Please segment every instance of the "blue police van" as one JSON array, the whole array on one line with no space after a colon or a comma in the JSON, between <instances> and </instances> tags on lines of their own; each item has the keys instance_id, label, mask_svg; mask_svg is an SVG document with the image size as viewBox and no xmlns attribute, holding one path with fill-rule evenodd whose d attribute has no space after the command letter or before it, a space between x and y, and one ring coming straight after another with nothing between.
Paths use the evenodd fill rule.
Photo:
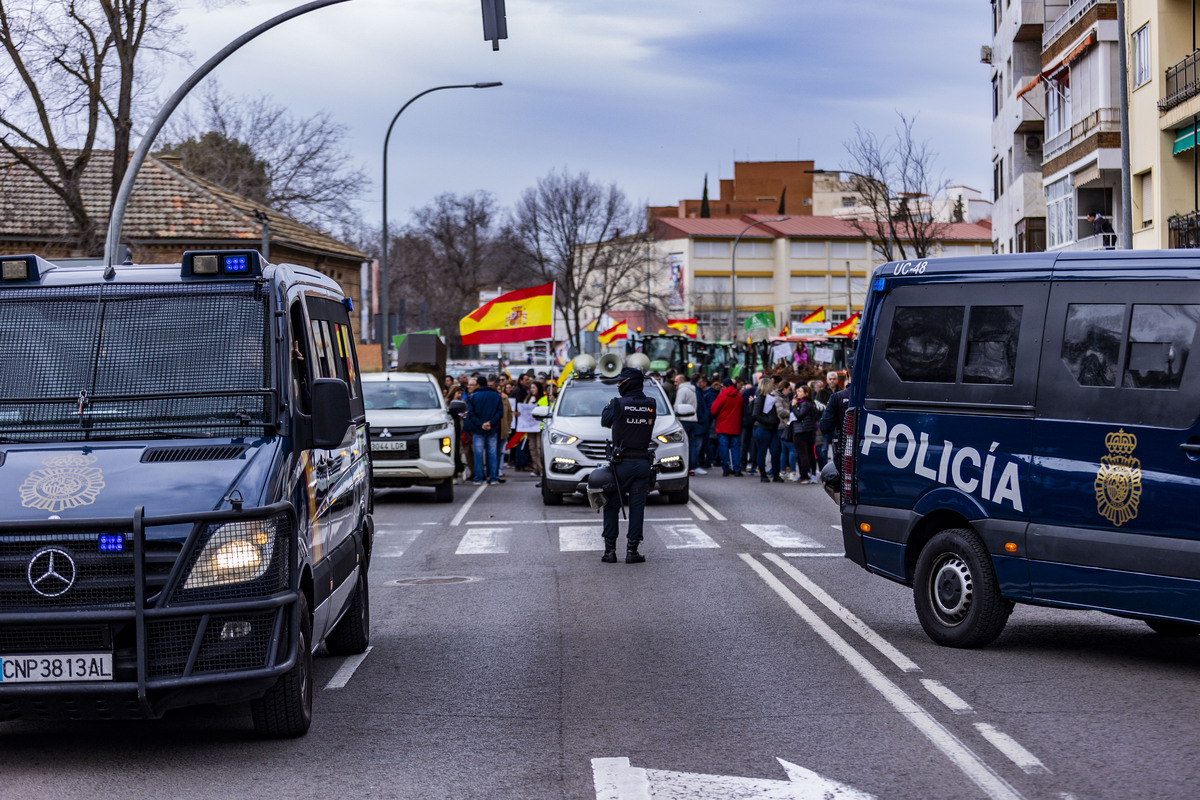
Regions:
<instances>
[{"instance_id":1,"label":"blue police van","mask_svg":"<svg viewBox=\"0 0 1200 800\"><path fill-rule=\"evenodd\" d=\"M1095 610L1143 620L1159 634L1184 635L1200 633L1200 527L1193 504L1200 496L1200 361L1188 366L1200 323L1200 262L1192 250L1041 253L890 263L876 269L864 310L839 452L841 518L846 556L867 570L912 587L919 622L934 642L953 647L983 647L1001 634L1015 603Z\"/></svg>"},{"instance_id":2,"label":"blue police van","mask_svg":"<svg viewBox=\"0 0 1200 800\"><path fill-rule=\"evenodd\" d=\"M368 568L373 534L367 428L347 301L334 281L309 268L267 262L255 251L185 253L180 264L111 267L53 263L36 256L0 256L0 603L0 721L24 717L76 719L153 718L181 705L249 703L255 728L264 737L300 736L312 722L312 654L323 641L329 654L363 653L369 640Z\"/></svg>"}]
</instances>

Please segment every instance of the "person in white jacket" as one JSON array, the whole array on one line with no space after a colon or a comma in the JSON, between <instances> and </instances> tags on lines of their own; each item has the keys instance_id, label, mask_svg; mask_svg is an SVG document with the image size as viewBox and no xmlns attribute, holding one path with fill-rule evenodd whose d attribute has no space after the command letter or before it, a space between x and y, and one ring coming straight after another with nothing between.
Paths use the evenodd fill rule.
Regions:
<instances>
[{"instance_id":1,"label":"person in white jacket","mask_svg":"<svg viewBox=\"0 0 1200 800\"><path fill-rule=\"evenodd\" d=\"M699 474L704 475L707 471L697 465L702 441L702 430L697 418L695 411L698 407L698 395L695 387L683 373L675 376L676 393L673 407L682 424L688 438L689 452L689 475ZM691 407L693 413L685 418L679 410L682 405L687 405Z\"/></svg>"}]
</instances>

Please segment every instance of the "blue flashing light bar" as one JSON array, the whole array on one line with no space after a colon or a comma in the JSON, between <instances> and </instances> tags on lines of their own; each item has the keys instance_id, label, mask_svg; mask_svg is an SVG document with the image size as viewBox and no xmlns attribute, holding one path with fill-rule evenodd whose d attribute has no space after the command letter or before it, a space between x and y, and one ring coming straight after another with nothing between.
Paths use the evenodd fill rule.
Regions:
<instances>
[{"instance_id":1,"label":"blue flashing light bar","mask_svg":"<svg viewBox=\"0 0 1200 800\"><path fill-rule=\"evenodd\" d=\"M124 551L125 547L125 537L120 534L104 534L99 537L99 552L115 553Z\"/></svg>"},{"instance_id":2,"label":"blue flashing light bar","mask_svg":"<svg viewBox=\"0 0 1200 800\"><path fill-rule=\"evenodd\" d=\"M877 292L885 290L886 286L886 278L876 278L872 285L872 290Z\"/></svg>"},{"instance_id":3,"label":"blue flashing light bar","mask_svg":"<svg viewBox=\"0 0 1200 800\"><path fill-rule=\"evenodd\" d=\"M263 271L263 259L257 251L190 251L183 254L180 273L184 277L207 278L256 278L261 276Z\"/></svg>"},{"instance_id":4,"label":"blue flashing light bar","mask_svg":"<svg viewBox=\"0 0 1200 800\"><path fill-rule=\"evenodd\" d=\"M343 303L349 312L354 310L352 299L350 297L346 297L343 299Z\"/></svg>"}]
</instances>

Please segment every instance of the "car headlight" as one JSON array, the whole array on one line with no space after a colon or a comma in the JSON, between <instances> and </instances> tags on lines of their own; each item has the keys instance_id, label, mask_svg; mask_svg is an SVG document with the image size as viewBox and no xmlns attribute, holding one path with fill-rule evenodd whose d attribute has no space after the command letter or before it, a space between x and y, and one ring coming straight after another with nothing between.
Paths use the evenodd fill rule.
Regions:
<instances>
[{"instance_id":1,"label":"car headlight","mask_svg":"<svg viewBox=\"0 0 1200 800\"><path fill-rule=\"evenodd\" d=\"M660 442L666 444L683 442L684 437L684 433L682 428L680 427L665 432L655 437Z\"/></svg>"},{"instance_id":2,"label":"car headlight","mask_svg":"<svg viewBox=\"0 0 1200 800\"><path fill-rule=\"evenodd\" d=\"M572 444L579 440L579 437L561 432L552 432L550 435L550 443L554 445L565 445Z\"/></svg>"},{"instance_id":3,"label":"car headlight","mask_svg":"<svg viewBox=\"0 0 1200 800\"><path fill-rule=\"evenodd\" d=\"M452 427L452 423L439 423L431 425L425 427L423 433L429 433L440 432Z\"/></svg>"},{"instance_id":4,"label":"car headlight","mask_svg":"<svg viewBox=\"0 0 1200 800\"><path fill-rule=\"evenodd\" d=\"M272 520L254 522L240 522L221 525L214 530L193 564L182 589L189 590L253 581L265 574L271 562L276 541L277 522Z\"/></svg>"}]
</instances>

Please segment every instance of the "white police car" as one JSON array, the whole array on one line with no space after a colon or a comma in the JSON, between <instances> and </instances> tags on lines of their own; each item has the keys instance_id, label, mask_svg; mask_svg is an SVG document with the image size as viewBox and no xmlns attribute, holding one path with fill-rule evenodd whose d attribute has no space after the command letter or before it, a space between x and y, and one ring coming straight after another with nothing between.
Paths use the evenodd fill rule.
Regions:
<instances>
[{"instance_id":1,"label":"white police car","mask_svg":"<svg viewBox=\"0 0 1200 800\"><path fill-rule=\"evenodd\" d=\"M606 445L611 439L611 431L601 426L601 415L610 400L619 395L614 375L620 366L595 374L595 361L589 356L580 356L575 361L574 372L563 387L553 408L539 407L533 415L545 421L542 436L543 463L542 496L544 505L560 505L565 495L586 492L586 480L594 468L607 461ZM673 504L686 504L689 500L688 457L687 436L657 380L646 379L644 393L656 401L657 415L652 442L657 446L656 459L658 470L654 488Z\"/></svg>"},{"instance_id":2,"label":"white police car","mask_svg":"<svg viewBox=\"0 0 1200 800\"><path fill-rule=\"evenodd\" d=\"M451 502L453 498L453 480L457 449L454 423L451 414L466 409L462 401L454 401L448 408L434 376L425 373L394 372L362 374L362 382L367 421L369 425L371 457L374 484L377 488L423 486L434 487L437 502Z\"/></svg>"}]
</instances>

